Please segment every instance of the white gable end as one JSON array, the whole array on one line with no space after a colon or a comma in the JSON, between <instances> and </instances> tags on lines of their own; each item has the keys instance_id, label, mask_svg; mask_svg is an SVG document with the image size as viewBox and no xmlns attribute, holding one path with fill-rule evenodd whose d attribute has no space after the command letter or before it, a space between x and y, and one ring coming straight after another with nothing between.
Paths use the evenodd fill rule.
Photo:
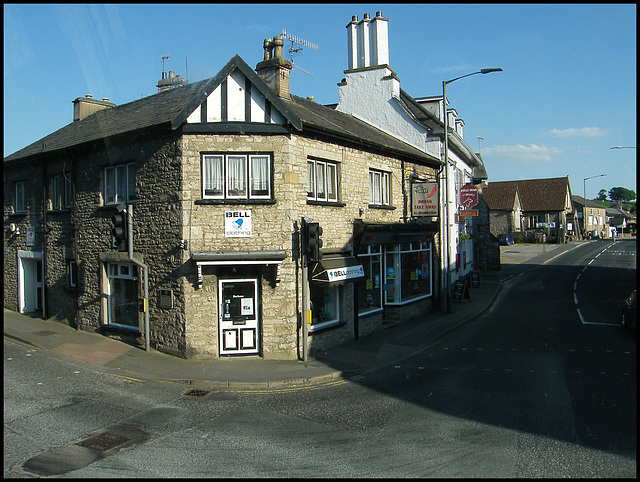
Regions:
<instances>
[{"instance_id":1,"label":"white gable end","mask_svg":"<svg viewBox=\"0 0 640 482\"><path fill-rule=\"evenodd\" d=\"M287 123L285 117L276 110L258 88L248 82L246 76L239 70L234 70L208 95L207 99L188 116L187 123L192 124L202 123L204 108L206 112L206 123L235 122L270 123L283 125Z\"/></svg>"}]
</instances>

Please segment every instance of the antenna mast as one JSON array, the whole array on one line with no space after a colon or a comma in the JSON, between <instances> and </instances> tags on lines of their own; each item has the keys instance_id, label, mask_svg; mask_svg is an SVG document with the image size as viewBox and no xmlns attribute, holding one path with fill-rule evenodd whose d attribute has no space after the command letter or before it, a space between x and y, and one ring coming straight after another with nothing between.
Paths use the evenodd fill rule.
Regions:
<instances>
[{"instance_id":1,"label":"antenna mast","mask_svg":"<svg viewBox=\"0 0 640 482\"><path fill-rule=\"evenodd\" d=\"M289 47L290 60L294 68L308 75L313 76L313 74L295 65L293 58L295 56L301 55L304 49L304 47L308 47L318 51L318 45L295 35L288 33L283 27L281 36L285 39L289 40L291 43L290 49Z\"/></svg>"},{"instance_id":2,"label":"antenna mast","mask_svg":"<svg viewBox=\"0 0 640 482\"><path fill-rule=\"evenodd\" d=\"M169 59L171 57L167 55L164 56L162 56L163 67L162 70L162 79L164 79L166 78L165 65L165 60Z\"/></svg>"}]
</instances>

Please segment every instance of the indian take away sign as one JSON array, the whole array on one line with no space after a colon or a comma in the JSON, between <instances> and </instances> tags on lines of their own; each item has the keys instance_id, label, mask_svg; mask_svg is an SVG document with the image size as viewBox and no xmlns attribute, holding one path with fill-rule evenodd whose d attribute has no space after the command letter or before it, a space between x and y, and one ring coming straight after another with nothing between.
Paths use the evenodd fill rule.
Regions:
<instances>
[{"instance_id":1,"label":"indian take away sign","mask_svg":"<svg viewBox=\"0 0 640 482\"><path fill-rule=\"evenodd\" d=\"M438 191L438 184L426 182L427 183L414 183L412 186L412 216L415 217L427 216L432 217L438 216L438 204L439 200Z\"/></svg>"}]
</instances>

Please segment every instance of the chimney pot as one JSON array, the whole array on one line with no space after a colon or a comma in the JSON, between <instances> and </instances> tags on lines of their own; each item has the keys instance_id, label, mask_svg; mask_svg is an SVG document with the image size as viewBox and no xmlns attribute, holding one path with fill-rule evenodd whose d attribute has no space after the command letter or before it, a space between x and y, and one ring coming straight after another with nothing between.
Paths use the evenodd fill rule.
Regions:
<instances>
[{"instance_id":1,"label":"chimney pot","mask_svg":"<svg viewBox=\"0 0 640 482\"><path fill-rule=\"evenodd\" d=\"M108 102L109 99L107 97L103 97L102 99L103 100L101 101Z\"/></svg>"},{"instance_id":2,"label":"chimney pot","mask_svg":"<svg viewBox=\"0 0 640 482\"><path fill-rule=\"evenodd\" d=\"M85 98L91 99L92 97L92 95L91 94L87 94L86 93Z\"/></svg>"},{"instance_id":3,"label":"chimney pot","mask_svg":"<svg viewBox=\"0 0 640 482\"><path fill-rule=\"evenodd\" d=\"M376 13L376 17L382 17L382 13L381 11L377 11Z\"/></svg>"},{"instance_id":4,"label":"chimney pot","mask_svg":"<svg viewBox=\"0 0 640 482\"><path fill-rule=\"evenodd\" d=\"M169 78L174 78L175 76L175 75L174 71L169 71Z\"/></svg>"},{"instance_id":5,"label":"chimney pot","mask_svg":"<svg viewBox=\"0 0 640 482\"><path fill-rule=\"evenodd\" d=\"M358 21L358 17L357 15L353 15L352 18L352 22L356 22Z\"/></svg>"},{"instance_id":6,"label":"chimney pot","mask_svg":"<svg viewBox=\"0 0 640 482\"><path fill-rule=\"evenodd\" d=\"M363 19L364 20L370 20L370 16L369 13L365 13Z\"/></svg>"}]
</instances>

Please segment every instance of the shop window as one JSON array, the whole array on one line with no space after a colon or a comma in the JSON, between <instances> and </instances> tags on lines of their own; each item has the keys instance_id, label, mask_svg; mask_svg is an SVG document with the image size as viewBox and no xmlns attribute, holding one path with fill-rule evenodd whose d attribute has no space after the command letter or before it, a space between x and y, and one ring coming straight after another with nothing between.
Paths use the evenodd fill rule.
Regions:
<instances>
[{"instance_id":1,"label":"shop window","mask_svg":"<svg viewBox=\"0 0 640 482\"><path fill-rule=\"evenodd\" d=\"M430 296L432 292L432 280L431 247L430 243L422 242L416 242L385 246L385 274L387 287L386 292L386 304L403 304Z\"/></svg>"},{"instance_id":2,"label":"shop window","mask_svg":"<svg viewBox=\"0 0 640 482\"><path fill-rule=\"evenodd\" d=\"M108 303L108 321L109 325L124 329L139 330L138 313L138 285L137 270L135 265L125 264L109 263L107 266L107 273L109 282Z\"/></svg>"},{"instance_id":3,"label":"shop window","mask_svg":"<svg viewBox=\"0 0 640 482\"><path fill-rule=\"evenodd\" d=\"M331 326L339 322L339 301L340 291L339 286L334 286L317 283L311 283L310 296L312 316L310 331L312 331Z\"/></svg>"},{"instance_id":4,"label":"shop window","mask_svg":"<svg viewBox=\"0 0 640 482\"><path fill-rule=\"evenodd\" d=\"M337 163L312 159L308 159L307 163L308 169L307 175L308 181L308 199L311 200L333 202L338 202L338 167Z\"/></svg>"},{"instance_id":5,"label":"shop window","mask_svg":"<svg viewBox=\"0 0 640 482\"><path fill-rule=\"evenodd\" d=\"M381 245L376 245L372 246L362 246L358 255L358 261L363 265L365 277L355 282L357 292L358 306L358 312L360 316L377 312L382 310L383 277L382 264L382 252Z\"/></svg>"},{"instance_id":6,"label":"shop window","mask_svg":"<svg viewBox=\"0 0 640 482\"><path fill-rule=\"evenodd\" d=\"M202 156L202 185L203 199L272 199L271 178L271 156L264 154L257 155L239 154L228 155L220 154L208 154Z\"/></svg>"}]
</instances>

